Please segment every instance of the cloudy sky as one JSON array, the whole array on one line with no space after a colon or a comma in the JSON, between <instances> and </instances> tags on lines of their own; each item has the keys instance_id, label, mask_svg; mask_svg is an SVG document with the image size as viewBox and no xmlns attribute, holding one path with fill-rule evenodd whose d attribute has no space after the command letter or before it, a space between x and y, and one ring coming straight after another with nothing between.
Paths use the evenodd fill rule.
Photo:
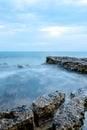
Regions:
<instances>
[{"instance_id":1,"label":"cloudy sky","mask_svg":"<svg viewBox=\"0 0 87 130\"><path fill-rule=\"evenodd\" d=\"M87 51L87 0L0 0L0 51Z\"/></svg>"}]
</instances>

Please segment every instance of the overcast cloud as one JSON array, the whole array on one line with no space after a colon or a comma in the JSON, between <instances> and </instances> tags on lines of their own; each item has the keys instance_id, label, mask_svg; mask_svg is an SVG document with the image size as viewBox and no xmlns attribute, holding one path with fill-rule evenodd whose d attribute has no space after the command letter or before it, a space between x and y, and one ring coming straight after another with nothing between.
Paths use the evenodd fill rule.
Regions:
<instances>
[{"instance_id":1,"label":"overcast cloud","mask_svg":"<svg viewBox=\"0 0 87 130\"><path fill-rule=\"evenodd\" d=\"M87 51L87 0L0 0L0 51Z\"/></svg>"}]
</instances>

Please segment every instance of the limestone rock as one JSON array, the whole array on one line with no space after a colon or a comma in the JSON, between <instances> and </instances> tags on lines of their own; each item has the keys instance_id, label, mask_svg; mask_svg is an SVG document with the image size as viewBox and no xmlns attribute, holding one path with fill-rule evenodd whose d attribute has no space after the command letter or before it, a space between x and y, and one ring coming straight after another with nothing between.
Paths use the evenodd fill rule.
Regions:
<instances>
[{"instance_id":1,"label":"limestone rock","mask_svg":"<svg viewBox=\"0 0 87 130\"><path fill-rule=\"evenodd\" d=\"M51 64L56 64L62 66L67 69L74 71L76 71L82 73L87 73L87 58L83 58L69 57L54 57L48 56L50 57L46 57L46 63Z\"/></svg>"},{"instance_id":2,"label":"limestone rock","mask_svg":"<svg viewBox=\"0 0 87 130\"><path fill-rule=\"evenodd\" d=\"M53 130L70 130L68 129L73 130L80 130L81 127L83 123L83 119L86 117L84 117L85 113L85 110L87 110L87 87L83 88L77 90L79 91L73 92L70 94L71 98L70 102L63 107L63 108L58 111L57 112L54 118L53 125Z\"/></svg>"},{"instance_id":3,"label":"limestone rock","mask_svg":"<svg viewBox=\"0 0 87 130\"><path fill-rule=\"evenodd\" d=\"M84 116L84 101L79 98L75 98L71 100L66 106L56 113L55 118L54 116L53 130L70 130L68 129L72 130L76 130L74 129L79 130L83 122Z\"/></svg>"},{"instance_id":4,"label":"limestone rock","mask_svg":"<svg viewBox=\"0 0 87 130\"><path fill-rule=\"evenodd\" d=\"M74 92L74 96L79 98L84 101L84 107L87 111L87 87L82 88L78 89L78 91Z\"/></svg>"},{"instance_id":5,"label":"limestone rock","mask_svg":"<svg viewBox=\"0 0 87 130\"><path fill-rule=\"evenodd\" d=\"M53 117L54 115L55 110L64 102L65 98L65 94L57 91L56 92L46 95L44 95L40 97L37 98L32 104L33 110L34 112L35 122L37 126L40 125Z\"/></svg>"},{"instance_id":6,"label":"limestone rock","mask_svg":"<svg viewBox=\"0 0 87 130\"><path fill-rule=\"evenodd\" d=\"M32 110L30 108L26 106L21 106L23 107L19 107L11 110L11 112L6 113L2 113L0 121L0 130L29 130L27 129L32 130L34 130L34 118Z\"/></svg>"}]
</instances>

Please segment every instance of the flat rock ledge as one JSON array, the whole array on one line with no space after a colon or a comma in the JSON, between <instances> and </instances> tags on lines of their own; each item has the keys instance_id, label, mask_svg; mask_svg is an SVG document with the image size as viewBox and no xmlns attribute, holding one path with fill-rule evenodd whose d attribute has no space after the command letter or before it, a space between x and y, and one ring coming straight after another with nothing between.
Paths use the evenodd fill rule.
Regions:
<instances>
[{"instance_id":1,"label":"flat rock ledge","mask_svg":"<svg viewBox=\"0 0 87 130\"><path fill-rule=\"evenodd\" d=\"M62 66L67 69L78 72L87 74L87 58L83 58L69 57L65 56L67 57L60 57L54 56L56 57L49 56L47 57L46 58L46 63L51 64L56 64Z\"/></svg>"},{"instance_id":2,"label":"flat rock ledge","mask_svg":"<svg viewBox=\"0 0 87 130\"><path fill-rule=\"evenodd\" d=\"M55 111L59 108L59 107L65 100L65 94L57 91L56 91L52 93L47 95L44 95L38 98L33 102L31 107L26 106L24 105L21 107L16 108L6 112L0 113L0 130L46 130L51 128L52 130L52 122L50 126L49 124L50 121L54 116Z\"/></svg>"}]
</instances>

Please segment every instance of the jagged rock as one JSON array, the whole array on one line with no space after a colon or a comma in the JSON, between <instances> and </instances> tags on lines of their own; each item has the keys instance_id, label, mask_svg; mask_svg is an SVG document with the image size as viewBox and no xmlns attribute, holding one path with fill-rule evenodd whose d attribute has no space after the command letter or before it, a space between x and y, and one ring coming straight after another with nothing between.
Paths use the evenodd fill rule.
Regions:
<instances>
[{"instance_id":1,"label":"jagged rock","mask_svg":"<svg viewBox=\"0 0 87 130\"><path fill-rule=\"evenodd\" d=\"M55 110L65 101L65 94L57 91L56 92L46 95L44 95L36 99L32 104L32 106L34 114L35 122L38 127L39 124L39 126L43 123L52 118L54 115Z\"/></svg>"},{"instance_id":2,"label":"jagged rock","mask_svg":"<svg viewBox=\"0 0 87 130\"><path fill-rule=\"evenodd\" d=\"M65 68L70 70L79 72L83 73L87 73L87 58L82 58L68 57L52 57L48 56L50 57L46 57L46 63L51 64L57 64L64 67Z\"/></svg>"},{"instance_id":3,"label":"jagged rock","mask_svg":"<svg viewBox=\"0 0 87 130\"><path fill-rule=\"evenodd\" d=\"M51 64L57 64L57 63L54 57L46 57L46 63Z\"/></svg>"},{"instance_id":4,"label":"jagged rock","mask_svg":"<svg viewBox=\"0 0 87 130\"><path fill-rule=\"evenodd\" d=\"M31 108L24 105L21 107L16 108L6 112L0 113L0 130L80 130L81 126L82 126L85 113L85 110L87 110L87 88L80 88L82 89L78 89L78 91L74 92L71 93L71 99L68 104L63 104L61 108L60 106L65 100L65 94L60 92L56 91L50 94L44 95L40 97L37 98L32 104L32 106ZM36 123L36 127L35 125ZM31 109L32 108L32 111Z\"/></svg>"},{"instance_id":5,"label":"jagged rock","mask_svg":"<svg viewBox=\"0 0 87 130\"><path fill-rule=\"evenodd\" d=\"M83 122L84 116L84 102L83 100L78 98L74 98L74 99L70 101L71 102L66 105L66 106L56 113L55 118L54 116L53 130L70 130L68 129L72 130L76 130L74 129L78 130L79 130L79 129L81 126Z\"/></svg>"},{"instance_id":6,"label":"jagged rock","mask_svg":"<svg viewBox=\"0 0 87 130\"><path fill-rule=\"evenodd\" d=\"M68 129L73 130L79 130L83 123L84 116L85 114L85 110L87 110L87 88L80 88L82 89L77 89L79 90L73 93L71 93L71 100L68 104L63 107L65 108L63 108L58 111L57 112L54 118L53 126L53 130L70 130Z\"/></svg>"},{"instance_id":7,"label":"jagged rock","mask_svg":"<svg viewBox=\"0 0 87 130\"><path fill-rule=\"evenodd\" d=\"M87 87L82 88L78 89L78 91L74 92L75 97L77 97L83 100L84 102L84 106L86 110L87 108Z\"/></svg>"},{"instance_id":8,"label":"jagged rock","mask_svg":"<svg viewBox=\"0 0 87 130\"><path fill-rule=\"evenodd\" d=\"M34 130L34 118L32 110L30 108L26 106L21 106L23 107L19 107L11 110L11 112L6 113L2 113L0 121L0 130L29 130L27 129L32 130Z\"/></svg>"}]
</instances>

